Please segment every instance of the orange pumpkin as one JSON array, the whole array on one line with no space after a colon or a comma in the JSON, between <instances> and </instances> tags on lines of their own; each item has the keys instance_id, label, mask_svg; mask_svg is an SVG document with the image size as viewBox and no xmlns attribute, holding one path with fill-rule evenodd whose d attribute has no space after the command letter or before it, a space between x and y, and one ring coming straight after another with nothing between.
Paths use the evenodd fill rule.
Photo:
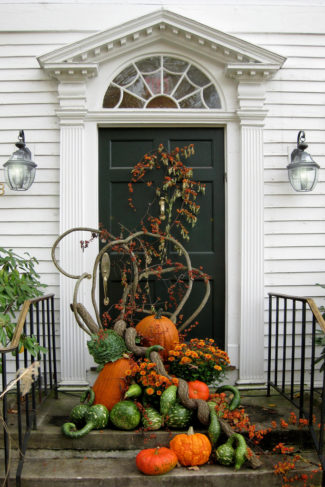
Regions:
<instances>
[{"instance_id":1,"label":"orange pumpkin","mask_svg":"<svg viewBox=\"0 0 325 487\"><path fill-rule=\"evenodd\" d=\"M156 345L156 344L160 345L165 349L160 354L165 361L168 357L168 352L173 349L179 342L179 336L178 331L174 323L168 318L161 315L161 310L159 310L157 314L148 316L143 319L137 324L136 329L137 333L144 338L144 345L149 346Z\"/></svg>"},{"instance_id":2,"label":"orange pumpkin","mask_svg":"<svg viewBox=\"0 0 325 487\"><path fill-rule=\"evenodd\" d=\"M121 358L114 362L108 362L100 372L93 386L93 390L95 394L95 399L94 404L103 404L110 411L114 405L122 399L127 387L125 379L127 370L129 370L134 363L131 359Z\"/></svg>"},{"instance_id":3,"label":"orange pumpkin","mask_svg":"<svg viewBox=\"0 0 325 487\"><path fill-rule=\"evenodd\" d=\"M137 455L136 460L136 465L139 470L143 473L147 475L159 475L164 474L172 470L176 465L178 460L176 453L172 450L168 448L164 447L159 447L155 448L151 448L140 451Z\"/></svg>"},{"instance_id":4,"label":"orange pumpkin","mask_svg":"<svg viewBox=\"0 0 325 487\"><path fill-rule=\"evenodd\" d=\"M200 399L205 400L205 401L209 399L210 393L209 388L207 384L201 381L197 380L193 381L188 382L188 394L190 398L195 399Z\"/></svg>"},{"instance_id":5,"label":"orange pumpkin","mask_svg":"<svg viewBox=\"0 0 325 487\"><path fill-rule=\"evenodd\" d=\"M211 443L208 438L204 434L198 433L194 433L192 425L189 429L187 434L179 434L174 437L170 442L170 448L175 451L179 462L184 466L193 466L205 464L209 459L212 449Z\"/></svg>"}]
</instances>

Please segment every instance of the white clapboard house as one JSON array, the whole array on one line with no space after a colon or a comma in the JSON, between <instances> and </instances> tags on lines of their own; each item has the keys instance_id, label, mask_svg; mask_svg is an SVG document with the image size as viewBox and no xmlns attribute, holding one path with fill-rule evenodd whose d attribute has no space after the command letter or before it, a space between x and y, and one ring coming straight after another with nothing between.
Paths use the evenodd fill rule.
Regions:
<instances>
[{"instance_id":1,"label":"white clapboard house","mask_svg":"<svg viewBox=\"0 0 325 487\"><path fill-rule=\"evenodd\" d=\"M21 253L26 250L40 260L39 269L42 280L55 295L60 386L81 386L87 384L92 363L87 351L85 334L77 327L70 309L74 282L59 274L51 260L51 247L58 236L70 228L80 226L96 228L107 210L107 220L121 205L123 170L129 173L130 155L146 149L148 141L172 140L196 143L197 178L206 181L210 192L201 213L206 226L198 239L198 251L213 277L214 306L219 318L208 323L210 336L221 336L240 384L265 384L268 307L268 292L313 297L320 306L325 292L317 283L324 283L325 257L325 0L202 0L92 0L0 0L0 181L4 182L3 165L14 150L19 130L24 129L26 142L37 165L35 180L29 191L17 192L4 185L0 199L0 245ZM312 191L295 192L289 181L287 168L301 129L305 132L309 152L320 167L318 182ZM96 241L83 253L78 241L88 236L76 234L61 245L58 256L62 267L75 274L91 271L98 246ZM91 312L89 288L84 287L80 298Z\"/></svg>"}]
</instances>

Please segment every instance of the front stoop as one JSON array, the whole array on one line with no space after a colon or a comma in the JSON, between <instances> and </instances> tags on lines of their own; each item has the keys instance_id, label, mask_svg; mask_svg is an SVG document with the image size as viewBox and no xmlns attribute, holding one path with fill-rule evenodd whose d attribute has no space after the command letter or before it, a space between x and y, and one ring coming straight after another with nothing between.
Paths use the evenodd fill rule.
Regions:
<instances>
[{"instance_id":1,"label":"front stoop","mask_svg":"<svg viewBox=\"0 0 325 487\"><path fill-rule=\"evenodd\" d=\"M65 422L72 407L78 403L79 394L61 394L58 400L50 399L39 414L38 430L32 432L21 478L21 487L91 487L137 487L157 485L161 486L212 487L270 487L282 485L281 478L274 474L274 464L283 460L283 456L270 454L273 446L281 440L287 445L294 444L304 460L297 462L295 472L299 475L304 473L309 476L319 463L317 455L311 451L308 434L296 428L289 428L284 437L282 430L274 430L269 436L261 454L262 467L254 471L245 464L240 471L236 472L231 468L218 465L214 463L202 466L197 470L190 470L184 467L179 467L163 476L145 476L138 471L135 464L135 458L139 450L159 445L168 447L170 439L178 432L159 431L155 432L126 432L114 430L93 431L79 440L72 440L63 436L59 427ZM279 396L266 397L264 393L248 394L242 393L242 403L249 413L252 423L256 424L258 429L267 428L273 420L279 422L281 418L288 419L292 407ZM308 487L321 486L321 474L319 471L307 485ZM13 457L10 486L15 486L15 461ZM295 487L302 486L303 482L294 482ZM0 481L4 475L0 470ZM13 432L13 443L16 438Z\"/></svg>"}]
</instances>

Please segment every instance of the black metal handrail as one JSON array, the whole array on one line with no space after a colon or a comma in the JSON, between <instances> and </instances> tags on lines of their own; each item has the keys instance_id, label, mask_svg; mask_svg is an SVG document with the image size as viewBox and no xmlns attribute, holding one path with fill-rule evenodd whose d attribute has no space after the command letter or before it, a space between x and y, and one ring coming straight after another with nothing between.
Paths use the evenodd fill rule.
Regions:
<instances>
[{"instance_id":1,"label":"black metal handrail","mask_svg":"<svg viewBox=\"0 0 325 487\"><path fill-rule=\"evenodd\" d=\"M317 323L321 331L325 334L325 322L314 301L310 298L285 295L286 294L269 293L269 318L268 351L267 394L270 395L271 386L293 404L299 410L299 419L304 418L308 420L308 427L323 469L325 471L325 461L323 450L325 411L325 370L320 373L320 366L316 364L316 329ZM319 395L319 406L314 400ZM325 475L323 475L323 487L325 484ZM287 352L290 347L292 352Z\"/></svg>"},{"instance_id":2,"label":"black metal handrail","mask_svg":"<svg viewBox=\"0 0 325 487\"><path fill-rule=\"evenodd\" d=\"M19 380L16 385L17 421L17 432L19 451L19 457L16 475L16 486L20 487L23 465L31 430L37 428L37 408L53 390L56 397L58 397L57 388L57 379L56 356L54 298L54 294L50 294L26 301L21 310L13 338L9 346L0 349L2 360L2 388L4 392L8 384L7 357L8 352L15 352L15 366L16 372L22 368L27 368L37 360L40 364L38 379L32 383L31 390L24 397L24 408L22 404L21 390ZM37 357L31 356L25 348L22 355L18 349L20 337L23 332L27 336L34 335L41 346L47 349L47 353L39 353ZM10 461L10 439L8 430L5 426L3 430L4 440L4 458L5 486L9 487ZM7 393L3 397L3 419L6 426L8 418L8 408Z\"/></svg>"}]
</instances>

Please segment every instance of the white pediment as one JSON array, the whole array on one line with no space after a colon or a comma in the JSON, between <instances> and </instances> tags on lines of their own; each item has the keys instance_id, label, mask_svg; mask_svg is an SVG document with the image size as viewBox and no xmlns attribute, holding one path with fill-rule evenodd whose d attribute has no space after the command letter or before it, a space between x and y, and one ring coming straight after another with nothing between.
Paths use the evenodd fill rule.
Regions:
<instances>
[{"instance_id":1,"label":"white pediment","mask_svg":"<svg viewBox=\"0 0 325 487\"><path fill-rule=\"evenodd\" d=\"M182 16L167 10L162 9L101 32L95 34L84 39L55 50L38 58L40 65L49 75L59 79L85 79L96 76L100 68L100 64L108 61L114 57L143 45L150 44L163 40L195 51L199 50L205 55L213 59L224 67L227 76L237 79L268 79L284 64L285 58L275 53Z\"/></svg>"}]
</instances>

